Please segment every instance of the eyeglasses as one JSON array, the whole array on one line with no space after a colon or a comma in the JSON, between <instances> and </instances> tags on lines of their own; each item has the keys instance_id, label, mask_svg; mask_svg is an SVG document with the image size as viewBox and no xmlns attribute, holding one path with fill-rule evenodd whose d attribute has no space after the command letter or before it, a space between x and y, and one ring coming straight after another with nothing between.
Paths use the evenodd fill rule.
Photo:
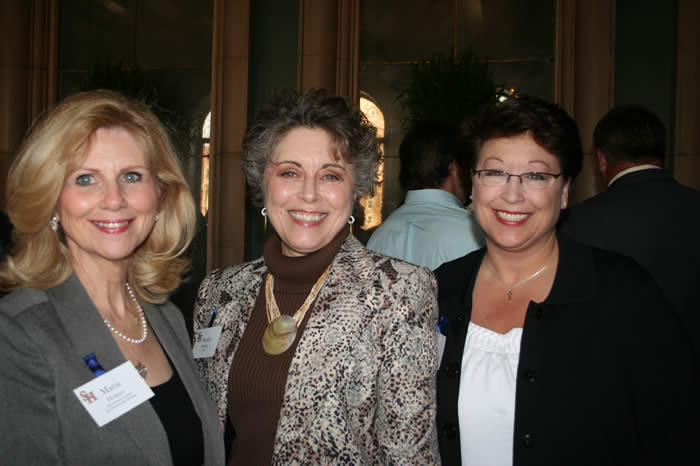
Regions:
<instances>
[{"instance_id":1,"label":"eyeglasses","mask_svg":"<svg viewBox=\"0 0 700 466\"><path fill-rule=\"evenodd\" d=\"M513 174L500 170L486 169L471 171L476 177L477 181L481 184L487 186L505 186L509 181L511 177L516 177L520 179L520 183L524 188L531 189L545 189L551 187L555 181L562 173L555 174L543 172L530 172L519 174Z\"/></svg>"}]
</instances>

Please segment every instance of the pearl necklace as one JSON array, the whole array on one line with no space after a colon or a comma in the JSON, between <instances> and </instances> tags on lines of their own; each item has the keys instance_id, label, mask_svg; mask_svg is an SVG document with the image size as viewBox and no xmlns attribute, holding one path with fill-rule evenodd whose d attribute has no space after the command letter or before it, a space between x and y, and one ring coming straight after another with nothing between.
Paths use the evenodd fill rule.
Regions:
<instances>
[{"instance_id":1,"label":"pearl necklace","mask_svg":"<svg viewBox=\"0 0 700 466\"><path fill-rule=\"evenodd\" d=\"M139 318L141 322L142 329L142 334L141 338L137 339L132 338L127 336L120 331L115 328L104 318L102 319L106 325L114 334L130 343L138 344L142 343L146 340L148 332L147 328L147 324L144 312L141 306L137 300L135 296L133 291L128 282L125 283L126 288L131 300L137 308L139 314Z\"/></svg>"}]
</instances>

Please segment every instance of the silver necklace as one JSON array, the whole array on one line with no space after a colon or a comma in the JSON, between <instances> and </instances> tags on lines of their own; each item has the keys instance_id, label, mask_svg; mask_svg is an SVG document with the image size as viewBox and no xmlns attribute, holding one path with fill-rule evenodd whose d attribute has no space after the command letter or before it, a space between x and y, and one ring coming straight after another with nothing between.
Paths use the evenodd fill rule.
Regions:
<instances>
[{"instance_id":1,"label":"silver necklace","mask_svg":"<svg viewBox=\"0 0 700 466\"><path fill-rule=\"evenodd\" d=\"M126 282L126 288L129 295L132 301L137 308L139 314L139 318L141 322L142 330L142 334L141 338L137 339L132 338L127 336L120 331L115 328L104 318L102 319L106 325L114 334L130 343L138 344L142 343L146 340L148 332L147 325L143 309L137 300L135 296L133 291L128 282Z\"/></svg>"},{"instance_id":2,"label":"silver necklace","mask_svg":"<svg viewBox=\"0 0 700 466\"><path fill-rule=\"evenodd\" d=\"M547 268L549 264L546 264L534 273L523 280L513 285L509 285L504 281L496 274L494 274L507 288L506 294L508 299L508 302L512 302L512 290L520 286L539 275Z\"/></svg>"}]
</instances>

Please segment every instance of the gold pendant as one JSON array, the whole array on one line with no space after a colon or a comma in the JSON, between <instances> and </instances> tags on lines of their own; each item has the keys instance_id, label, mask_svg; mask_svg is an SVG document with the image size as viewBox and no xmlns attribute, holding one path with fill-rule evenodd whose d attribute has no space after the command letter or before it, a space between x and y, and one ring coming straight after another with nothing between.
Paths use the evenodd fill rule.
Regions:
<instances>
[{"instance_id":1,"label":"gold pendant","mask_svg":"<svg viewBox=\"0 0 700 466\"><path fill-rule=\"evenodd\" d=\"M265 352L271 355L277 355L282 353L291 347L295 340L297 332L297 328L295 320L290 315L281 315L268 325L264 332L262 340L262 345Z\"/></svg>"}]
</instances>

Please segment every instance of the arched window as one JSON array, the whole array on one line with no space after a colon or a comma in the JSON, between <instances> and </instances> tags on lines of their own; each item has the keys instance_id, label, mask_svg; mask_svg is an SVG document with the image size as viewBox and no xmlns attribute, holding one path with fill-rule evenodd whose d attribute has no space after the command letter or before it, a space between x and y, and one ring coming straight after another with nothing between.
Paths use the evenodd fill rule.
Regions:
<instances>
[{"instance_id":1,"label":"arched window","mask_svg":"<svg viewBox=\"0 0 700 466\"><path fill-rule=\"evenodd\" d=\"M364 223L359 227L363 230L368 230L382 224L383 186L383 162L381 162L378 168L378 183L376 187L374 196L368 196L360 199L360 204L363 208L364 212ZM376 127L377 131L377 135L380 145L380 150L383 156L384 150L385 122L384 115L380 108L371 100L365 95L360 98L360 108L372 125Z\"/></svg>"},{"instance_id":2,"label":"arched window","mask_svg":"<svg viewBox=\"0 0 700 466\"><path fill-rule=\"evenodd\" d=\"M202 127L202 156L201 179L201 184L200 188L201 192L200 203L200 209L202 216L206 216L208 210L209 188L209 165L210 143L211 112L209 112L206 117Z\"/></svg>"}]
</instances>

